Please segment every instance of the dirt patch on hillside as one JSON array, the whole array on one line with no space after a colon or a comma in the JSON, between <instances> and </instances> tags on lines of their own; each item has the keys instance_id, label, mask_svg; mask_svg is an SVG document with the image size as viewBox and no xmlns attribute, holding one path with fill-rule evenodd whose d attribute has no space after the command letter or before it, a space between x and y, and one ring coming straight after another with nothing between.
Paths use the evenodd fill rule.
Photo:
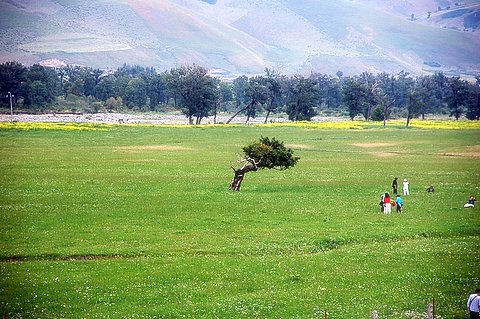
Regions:
<instances>
[{"instance_id":1,"label":"dirt patch on hillside","mask_svg":"<svg viewBox=\"0 0 480 319\"><path fill-rule=\"evenodd\" d=\"M141 158L143 159L131 158L124 158L120 159L110 160L113 162L127 162L144 163L149 163L158 162L159 160L159 159Z\"/></svg>"},{"instance_id":2,"label":"dirt patch on hillside","mask_svg":"<svg viewBox=\"0 0 480 319\"><path fill-rule=\"evenodd\" d=\"M471 146L459 149L449 151L440 153L440 155L444 156L463 157L480 157L480 145L473 145L475 146Z\"/></svg>"},{"instance_id":3,"label":"dirt patch on hillside","mask_svg":"<svg viewBox=\"0 0 480 319\"><path fill-rule=\"evenodd\" d=\"M313 147L308 145L302 144L288 144L284 146L295 149L310 149Z\"/></svg>"},{"instance_id":4,"label":"dirt patch on hillside","mask_svg":"<svg viewBox=\"0 0 480 319\"><path fill-rule=\"evenodd\" d=\"M372 152L374 153L369 153L372 155L376 157L383 157L381 158L388 157L392 157L397 155L396 153L386 152Z\"/></svg>"},{"instance_id":5,"label":"dirt patch on hillside","mask_svg":"<svg viewBox=\"0 0 480 319\"><path fill-rule=\"evenodd\" d=\"M385 147L395 145L391 143L386 143L378 142L376 143L356 143L351 145L356 146L364 148L368 148Z\"/></svg>"},{"instance_id":6,"label":"dirt patch on hillside","mask_svg":"<svg viewBox=\"0 0 480 319\"><path fill-rule=\"evenodd\" d=\"M181 146L169 145L149 145L145 146L127 146L119 147L115 148L118 150L129 151L135 152L136 151L150 151L148 150L155 151L187 151L192 149L190 148Z\"/></svg>"}]
</instances>

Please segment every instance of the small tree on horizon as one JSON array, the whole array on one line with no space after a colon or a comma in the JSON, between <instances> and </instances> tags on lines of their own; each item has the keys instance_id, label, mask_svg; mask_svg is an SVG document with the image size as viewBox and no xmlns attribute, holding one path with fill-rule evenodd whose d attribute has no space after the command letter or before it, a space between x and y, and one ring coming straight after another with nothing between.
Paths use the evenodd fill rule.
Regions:
<instances>
[{"instance_id":1,"label":"small tree on horizon","mask_svg":"<svg viewBox=\"0 0 480 319\"><path fill-rule=\"evenodd\" d=\"M189 124L201 124L202 119L213 114L218 100L218 96L217 83L215 79L207 74L207 70L203 67L194 64L192 65L185 65L171 70L166 76L166 83L172 95L177 96L176 100L180 107L183 114L187 117Z\"/></svg>"},{"instance_id":2,"label":"small tree on horizon","mask_svg":"<svg viewBox=\"0 0 480 319\"><path fill-rule=\"evenodd\" d=\"M273 169L284 170L295 166L299 159L299 157L293 157L293 150L284 146L284 143L277 140L275 138L261 137L260 139L242 148L244 154L241 160L238 161L243 165L239 168L231 167L234 172L234 176L230 184L229 189L232 190L239 191L243 180L246 173L256 171L262 169Z\"/></svg>"},{"instance_id":3,"label":"small tree on horizon","mask_svg":"<svg viewBox=\"0 0 480 319\"><path fill-rule=\"evenodd\" d=\"M248 102L245 107L239 110L227 120L226 124L228 124L239 114L245 111L246 119L246 123L248 123L249 119L256 116L256 109L257 104L264 104L267 100L269 96L269 93L265 77L261 76L254 76L249 79L245 84L243 95Z\"/></svg>"},{"instance_id":4,"label":"small tree on horizon","mask_svg":"<svg viewBox=\"0 0 480 319\"><path fill-rule=\"evenodd\" d=\"M300 75L295 75L289 82L289 100L287 103L287 113L290 121L309 121L317 114L314 108L319 105L317 81L311 76L307 78Z\"/></svg>"},{"instance_id":5,"label":"small tree on horizon","mask_svg":"<svg viewBox=\"0 0 480 319\"><path fill-rule=\"evenodd\" d=\"M480 75L478 75L474 78L476 78L476 83L474 84L469 85L468 92L469 97L467 103L467 110L466 115L467 119L472 120L479 120L480 118Z\"/></svg>"},{"instance_id":6,"label":"small tree on horizon","mask_svg":"<svg viewBox=\"0 0 480 319\"><path fill-rule=\"evenodd\" d=\"M358 77L353 78L347 78L347 80L343 82L342 86L343 104L347 107L349 114L350 119L353 121L356 116L361 113L367 103L369 92L366 86L360 81Z\"/></svg>"},{"instance_id":7,"label":"small tree on horizon","mask_svg":"<svg viewBox=\"0 0 480 319\"><path fill-rule=\"evenodd\" d=\"M454 116L457 121L464 112L464 108L466 105L466 101L468 96L467 87L467 81L463 80L458 76L448 79L448 92L445 98L447 104L450 110L450 116Z\"/></svg>"}]
</instances>

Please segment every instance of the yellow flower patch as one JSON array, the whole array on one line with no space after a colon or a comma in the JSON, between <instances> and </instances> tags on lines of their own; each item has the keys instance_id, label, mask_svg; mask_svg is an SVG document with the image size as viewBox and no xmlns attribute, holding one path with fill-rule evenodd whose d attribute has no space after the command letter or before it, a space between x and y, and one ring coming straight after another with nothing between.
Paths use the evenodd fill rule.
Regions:
<instances>
[{"instance_id":1,"label":"yellow flower patch","mask_svg":"<svg viewBox=\"0 0 480 319\"><path fill-rule=\"evenodd\" d=\"M259 126L272 127L298 127L318 129L362 129L362 122L358 121L342 121L320 122L312 122L303 121L299 122L289 122L279 123L259 124Z\"/></svg>"},{"instance_id":2,"label":"yellow flower patch","mask_svg":"<svg viewBox=\"0 0 480 319\"><path fill-rule=\"evenodd\" d=\"M460 120L456 121L452 120L440 121L442 120L414 120L410 122L410 126L415 128L430 129L448 129L452 130L459 129L480 129L480 121L476 121Z\"/></svg>"},{"instance_id":3,"label":"yellow flower patch","mask_svg":"<svg viewBox=\"0 0 480 319\"><path fill-rule=\"evenodd\" d=\"M6 129L29 130L54 130L77 131L106 131L108 126L89 123L69 123L47 122L0 122L0 129Z\"/></svg>"},{"instance_id":4,"label":"yellow flower patch","mask_svg":"<svg viewBox=\"0 0 480 319\"><path fill-rule=\"evenodd\" d=\"M199 125L177 124L124 124L120 125L114 124L80 123L36 122L0 122L0 129L37 130L54 130L77 131L105 131L113 127L129 126L130 127L151 127L174 128L206 128L213 127L217 128L228 127L243 127L247 126L264 127L295 127L317 129L360 129L383 128L383 121L340 121L310 122L306 121L294 122L282 122L263 124L253 124L249 125L241 124L203 124ZM415 119L410 122L410 128L427 129L445 129L450 130L473 129L480 129L480 121L475 121L461 120L457 121L453 120L421 120ZM405 127L406 123L405 119L398 120L388 120L385 128L398 128Z\"/></svg>"}]
</instances>

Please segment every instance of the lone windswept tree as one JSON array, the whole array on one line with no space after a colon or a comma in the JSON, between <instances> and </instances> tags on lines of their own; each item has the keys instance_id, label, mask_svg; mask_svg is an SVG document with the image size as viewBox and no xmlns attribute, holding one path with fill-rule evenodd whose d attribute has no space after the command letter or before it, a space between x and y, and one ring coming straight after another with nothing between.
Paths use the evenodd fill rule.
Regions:
<instances>
[{"instance_id":1,"label":"lone windswept tree","mask_svg":"<svg viewBox=\"0 0 480 319\"><path fill-rule=\"evenodd\" d=\"M238 162L243 165L239 168L231 167L234 172L234 176L230 184L229 189L239 191L242 182L246 173L256 171L262 169L273 169L284 170L289 168L295 166L299 159L299 157L293 157L293 150L284 146L284 143L277 140L274 138L262 137L257 141L255 141L248 145L242 148L243 152L243 158Z\"/></svg>"}]
</instances>

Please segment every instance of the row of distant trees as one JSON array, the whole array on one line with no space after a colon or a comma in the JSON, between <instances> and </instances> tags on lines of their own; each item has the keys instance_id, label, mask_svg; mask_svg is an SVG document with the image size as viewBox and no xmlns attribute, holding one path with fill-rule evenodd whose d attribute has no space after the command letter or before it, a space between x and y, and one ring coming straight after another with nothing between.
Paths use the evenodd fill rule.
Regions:
<instances>
[{"instance_id":1,"label":"row of distant trees","mask_svg":"<svg viewBox=\"0 0 480 319\"><path fill-rule=\"evenodd\" d=\"M168 109L180 110L193 123L200 124L203 119L209 116L216 116L219 112L232 114L228 122L240 114L246 116L246 121L261 115L268 121L274 113L286 113L291 121L310 120L319 113L348 115L352 119L361 115L367 120L386 120L392 117L407 117L407 126L410 119L431 114L448 114L456 119L464 115L470 120L480 119L480 74L474 83L464 80L457 76L449 77L440 72L434 74L415 77L404 71L397 74L382 73L374 74L366 72L352 76L345 76L340 71L335 75L312 73L308 76L300 75L286 76L272 69L266 69L264 74L249 77L241 76L227 83L209 75L205 68L197 65L185 65L160 73L153 68L125 65L112 72L108 72L98 69L70 65L63 68L45 67L37 64L27 67L17 62L0 63L0 90L2 107L7 108L9 101L7 97L9 91L17 108L27 112L44 112L68 107L82 101L83 111L156 111Z\"/></svg>"}]
</instances>

